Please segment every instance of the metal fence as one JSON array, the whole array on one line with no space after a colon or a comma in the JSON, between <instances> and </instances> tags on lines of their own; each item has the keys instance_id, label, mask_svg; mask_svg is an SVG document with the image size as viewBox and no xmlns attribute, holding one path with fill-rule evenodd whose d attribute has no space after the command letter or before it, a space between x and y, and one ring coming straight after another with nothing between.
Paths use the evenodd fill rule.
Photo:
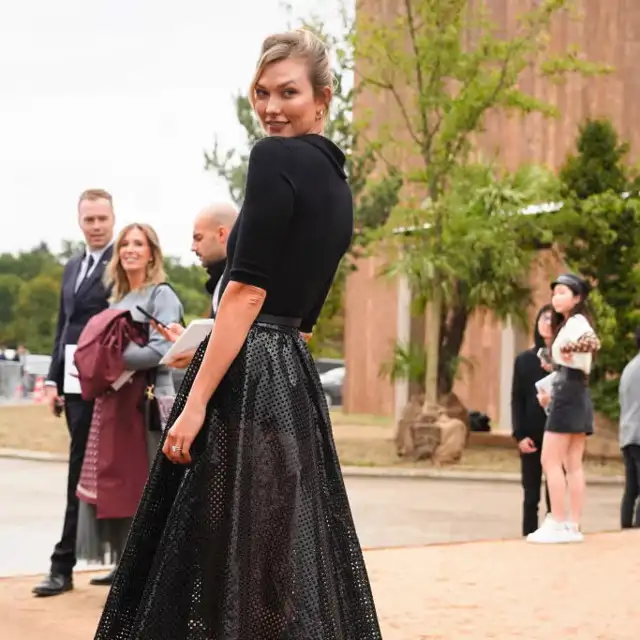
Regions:
<instances>
[{"instance_id":1,"label":"metal fence","mask_svg":"<svg viewBox=\"0 0 640 640\"><path fill-rule=\"evenodd\" d=\"M0 360L0 402L5 402L15 400L17 401L25 399L25 391L22 386L21 365L17 362Z\"/></svg>"}]
</instances>

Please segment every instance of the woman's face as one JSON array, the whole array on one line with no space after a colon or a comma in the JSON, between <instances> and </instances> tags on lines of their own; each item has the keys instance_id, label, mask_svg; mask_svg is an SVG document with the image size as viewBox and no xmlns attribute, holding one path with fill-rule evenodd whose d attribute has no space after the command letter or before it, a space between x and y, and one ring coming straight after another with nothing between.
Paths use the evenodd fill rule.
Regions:
<instances>
[{"instance_id":1,"label":"woman's face","mask_svg":"<svg viewBox=\"0 0 640 640\"><path fill-rule=\"evenodd\" d=\"M566 317L580 300L580 296L577 296L568 286L561 284L559 284L554 287L552 294L552 305L555 311Z\"/></svg>"},{"instance_id":2,"label":"woman's face","mask_svg":"<svg viewBox=\"0 0 640 640\"><path fill-rule=\"evenodd\" d=\"M543 312L538 319L537 328L539 333L544 340L549 340L552 336L552 328L551 324L552 320L552 314L551 310L546 310L548 311Z\"/></svg>"},{"instance_id":3,"label":"woman's face","mask_svg":"<svg viewBox=\"0 0 640 640\"><path fill-rule=\"evenodd\" d=\"M315 95L309 76L309 70L305 60L290 58L267 65L256 84L254 98L254 109L267 135L287 137L292 137L312 133L322 133L324 125L324 113L331 96L331 89L327 86L322 97Z\"/></svg>"},{"instance_id":4,"label":"woman's face","mask_svg":"<svg viewBox=\"0 0 640 640\"><path fill-rule=\"evenodd\" d=\"M119 248L119 259L123 269L128 276L145 272L152 259L152 252L147 237L141 229L133 228L127 232L123 238Z\"/></svg>"}]
</instances>

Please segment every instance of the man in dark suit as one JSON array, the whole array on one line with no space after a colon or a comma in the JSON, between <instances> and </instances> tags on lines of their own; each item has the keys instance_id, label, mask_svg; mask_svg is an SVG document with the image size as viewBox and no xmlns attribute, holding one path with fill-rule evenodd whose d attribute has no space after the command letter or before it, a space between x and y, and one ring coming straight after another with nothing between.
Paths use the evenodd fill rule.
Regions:
<instances>
[{"instance_id":1,"label":"man in dark suit","mask_svg":"<svg viewBox=\"0 0 640 640\"><path fill-rule=\"evenodd\" d=\"M86 249L83 254L70 259L64 269L60 299L58 320L50 368L45 387L50 407L56 416L64 412L70 437L70 445L66 508L62 536L51 557L50 574L32 590L36 596L51 596L60 594L73 589L72 572L77 560L75 551L78 521L78 502L76 490L83 461L93 410L93 402L83 401L73 377L68 376L70 362L66 361L89 319L108 307L108 292L103 284L103 274L113 252L112 246L115 220L111 195L102 189L93 189L82 192L78 204L78 214L79 224L86 241Z\"/></svg>"}]
</instances>

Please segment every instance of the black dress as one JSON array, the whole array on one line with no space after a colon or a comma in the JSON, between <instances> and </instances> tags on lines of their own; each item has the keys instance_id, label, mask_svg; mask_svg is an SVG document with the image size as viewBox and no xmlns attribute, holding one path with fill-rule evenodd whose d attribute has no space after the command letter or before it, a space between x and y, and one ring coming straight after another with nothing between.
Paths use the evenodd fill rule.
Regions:
<instances>
[{"instance_id":1,"label":"black dress","mask_svg":"<svg viewBox=\"0 0 640 640\"><path fill-rule=\"evenodd\" d=\"M293 139L268 138L258 143L251 152L245 202L229 241L229 271L224 278L264 288L268 293L261 318L250 330L247 341L208 404L205 423L192 446L193 462L189 468L173 464L158 453L96 634L96 640L380 640L381 636L363 557L355 530L331 431L329 416L316 368L300 332L312 330L340 261L350 242L353 224L351 195L343 171L344 157L337 147L318 135ZM202 344L189 368L172 412L170 425L182 411L207 345Z\"/></svg>"}]
</instances>

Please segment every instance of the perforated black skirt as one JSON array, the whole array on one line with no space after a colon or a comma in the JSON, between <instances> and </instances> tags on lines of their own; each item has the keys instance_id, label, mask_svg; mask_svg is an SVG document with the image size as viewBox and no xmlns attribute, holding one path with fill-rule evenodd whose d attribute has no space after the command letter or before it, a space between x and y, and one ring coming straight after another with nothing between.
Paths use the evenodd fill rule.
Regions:
<instances>
[{"instance_id":1,"label":"perforated black skirt","mask_svg":"<svg viewBox=\"0 0 640 640\"><path fill-rule=\"evenodd\" d=\"M193 462L188 468L170 463L159 450L137 513L96 634L96 640L381 640L380 632L365 565L356 533L334 444L329 417L316 368L298 330L257 323L251 330L246 344L209 403L205 423L192 448ZM170 418L170 425L181 411L203 357L203 343L186 375Z\"/></svg>"}]
</instances>

